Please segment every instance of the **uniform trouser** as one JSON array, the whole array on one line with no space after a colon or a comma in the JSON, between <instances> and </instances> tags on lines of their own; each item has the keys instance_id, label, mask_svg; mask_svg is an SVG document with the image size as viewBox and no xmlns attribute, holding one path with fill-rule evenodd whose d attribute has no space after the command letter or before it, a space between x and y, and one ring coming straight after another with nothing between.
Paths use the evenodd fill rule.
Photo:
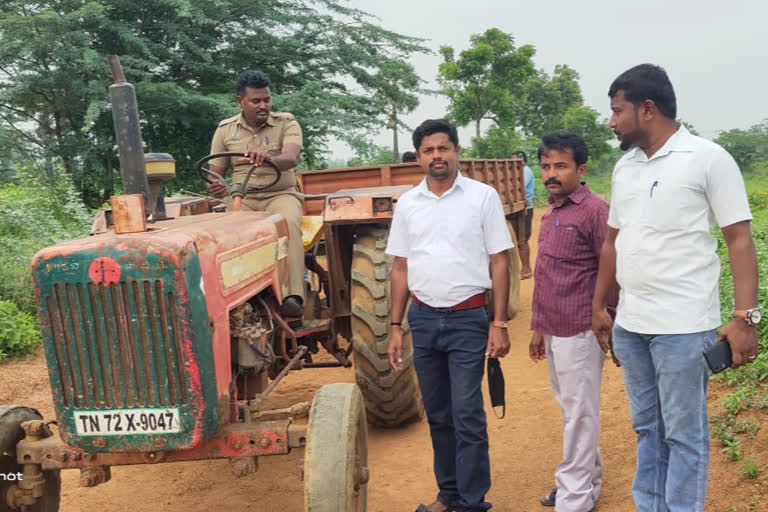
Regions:
<instances>
[{"instance_id":1,"label":"uniform trouser","mask_svg":"<svg viewBox=\"0 0 768 512\"><path fill-rule=\"evenodd\" d=\"M259 198L249 195L243 199L243 210L263 211L273 214L280 214L287 222L289 234L288 246L289 280L289 294L304 298L304 274L305 268L303 240L301 230L301 222L303 211L302 200L293 193L285 193L281 194L269 195L263 198Z\"/></svg>"},{"instance_id":2,"label":"uniform trouser","mask_svg":"<svg viewBox=\"0 0 768 512\"><path fill-rule=\"evenodd\" d=\"M469 511L484 511L492 506L484 498L490 487L490 470L487 428L481 386L483 378L488 335L488 315L484 307L451 312L438 312L414 302L408 311L408 321L412 330L415 366L430 429L434 455L434 471L439 489L438 500L447 505L460 506Z\"/></svg>"},{"instance_id":3,"label":"uniform trouser","mask_svg":"<svg viewBox=\"0 0 768 512\"><path fill-rule=\"evenodd\" d=\"M600 396L601 380L604 357L593 332L589 330L570 337L545 336L547 361L553 393L561 408L563 423L563 458L556 470L555 477L557 490L555 512L589 512L599 497L602 483L602 464L598 446L600 426Z\"/></svg>"}]
</instances>

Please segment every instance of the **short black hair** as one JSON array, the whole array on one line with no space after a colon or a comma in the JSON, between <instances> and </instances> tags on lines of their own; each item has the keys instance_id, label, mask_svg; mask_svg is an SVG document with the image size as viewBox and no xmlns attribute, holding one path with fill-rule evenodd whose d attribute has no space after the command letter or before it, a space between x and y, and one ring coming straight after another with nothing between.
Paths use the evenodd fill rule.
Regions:
<instances>
[{"instance_id":1,"label":"short black hair","mask_svg":"<svg viewBox=\"0 0 768 512\"><path fill-rule=\"evenodd\" d=\"M572 132L564 131L558 131L543 136L538 149L538 158L540 162L543 154L551 150L564 151L570 149L577 167L587 163L589 155L586 143L582 137Z\"/></svg>"},{"instance_id":2,"label":"short black hair","mask_svg":"<svg viewBox=\"0 0 768 512\"><path fill-rule=\"evenodd\" d=\"M674 120L677 116L676 96L671 82L666 72L662 67L651 64L640 64L624 72L615 79L608 90L609 97L613 98L620 90L624 92L624 98L636 106L647 100L653 101L659 111L666 117Z\"/></svg>"},{"instance_id":3,"label":"short black hair","mask_svg":"<svg viewBox=\"0 0 768 512\"><path fill-rule=\"evenodd\" d=\"M415 162L417 161L415 153L411 151L407 151L402 154L402 161L403 163L410 162Z\"/></svg>"},{"instance_id":4,"label":"short black hair","mask_svg":"<svg viewBox=\"0 0 768 512\"><path fill-rule=\"evenodd\" d=\"M270 87L271 82L268 76L261 71L248 70L242 73L239 77L237 85L237 93L242 94L247 87L260 89Z\"/></svg>"},{"instance_id":5,"label":"short black hair","mask_svg":"<svg viewBox=\"0 0 768 512\"><path fill-rule=\"evenodd\" d=\"M514 152L512 156L518 156L522 157L522 158L527 165L527 156L525 152L521 150L517 150L519 151Z\"/></svg>"},{"instance_id":6,"label":"short black hair","mask_svg":"<svg viewBox=\"0 0 768 512\"><path fill-rule=\"evenodd\" d=\"M413 133L412 140L413 140L414 148L418 151L421 143L424 137L438 133L446 133L453 144L457 147L459 143L458 139L458 135L456 127L445 119L429 119L420 124Z\"/></svg>"}]
</instances>

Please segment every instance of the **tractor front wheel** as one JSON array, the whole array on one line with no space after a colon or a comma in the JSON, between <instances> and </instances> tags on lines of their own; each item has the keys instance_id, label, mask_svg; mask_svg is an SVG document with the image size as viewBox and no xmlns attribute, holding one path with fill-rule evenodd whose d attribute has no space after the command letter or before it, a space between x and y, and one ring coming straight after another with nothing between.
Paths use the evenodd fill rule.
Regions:
<instances>
[{"instance_id":1,"label":"tractor front wheel","mask_svg":"<svg viewBox=\"0 0 768 512\"><path fill-rule=\"evenodd\" d=\"M362 395L356 385L347 383L337 383L322 386L314 398L309 416L304 463L305 512L365 512L367 504L368 465L367 458L367 424Z\"/></svg>"},{"instance_id":2,"label":"tractor front wheel","mask_svg":"<svg viewBox=\"0 0 768 512\"><path fill-rule=\"evenodd\" d=\"M18 464L16 456L16 446L25 436L21 423L32 420L42 420L41 415L35 410L27 407L13 406L0 406L0 473L6 477L0 480L0 512L57 512L59 508L61 483L59 470L44 471L43 475L45 479L43 494L33 505L12 508L7 501L9 492L13 486L17 485L18 481L11 480L7 477L12 474L16 479L18 474L23 472L23 466Z\"/></svg>"}]
</instances>

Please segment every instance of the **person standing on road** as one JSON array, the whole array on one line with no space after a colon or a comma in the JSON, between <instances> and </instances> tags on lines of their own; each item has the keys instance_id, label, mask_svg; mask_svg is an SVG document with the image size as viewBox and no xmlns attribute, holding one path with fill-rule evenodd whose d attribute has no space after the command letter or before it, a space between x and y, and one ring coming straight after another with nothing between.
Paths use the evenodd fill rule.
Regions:
<instances>
[{"instance_id":1,"label":"person standing on road","mask_svg":"<svg viewBox=\"0 0 768 512\"><path fill-rule=\"evenodd\" d=\"M637 466L632 491L639 512L698 512L704 509L708 477L709 433L706 403L708 372L702 353L719 341L729 342L735 368L753 359L758 355L757 325L761 315L756 306L758 276L756 254L750 230L751 215L743 180L735 160L719 145L696 136L676 121L676 97L667 73L658 66L643 63L622 73L609 87L612 115L609 123L627 153L618 161L613 172L608 234L601 253L599 274L593 305L593 329L604 350L610 349L608 341L612 327L615 353L622 365L634 429L637 434ZM728 249L735 290L733 319L716 332L721 320L719 293L720 264L712 231L715 222L719 225ZM615 326L604 308L606 294L618 280L621 290Z\"/></svg>"},{"instance_id":2,"label":"person standing on road","mask_svg":"<svg viewBox=\"0 0 768 512\"><path fill-rule=\"evenodd\" d=\"M287 249L290 272L288 296L284 298L280 311L282 315L301 318L304 292L304 250L301 229L301 220L303 212L303 195L297 191L295 170L302 148L302 130L294 116L288 113L272 112L270 81L266 74L259 71L246 71L240 75L237 87L237 101L242 113L220 122L214 134L211 146L211 154L221 152L235 152L248 153L249 157L238 158L234 163L229 156L209 161L211 170L223 176L231 165L234 183L242 182L252 165L258 166L251 178L249 185L268 184L274 177L274 169L261 164L268 158L282 170L280 181L267 189L248 193L243 199L243 209L280 214L287 221L289 232ZM210 193L219 198L226 196L226 190L222 183L216 181L208 186Z\"/></svg>"},{"instance_id":3,"label":"person standing on road","mask_svg":"<svg viewBox=\"0 0 768 512\"><path fill-rule=\"evenodd\" d=\"M492 187L461 175L458 170L459 146L456 127L441 119L424 121L412 134L417 160L427 176L421 183L401 196L393 216L386 253L394 257L391 274L391 332L388 350L390 364L397 372L402 370L402 322L410 289L413 300L408 312L408 322L412 331L414 362L429 424L434 453L434 470L439 490L436 501L429 505L419 504L417 512L478 511L492 508L484 498L490 487L490 470L486 418L481 390L485 357L500 358L508 353L510 346L507 330L506 313L509 289L508 251L513 245L499 195ZM494 320L489 330L485 295L488 288L493 290Z\"/></svg>"},{"instance_id":4,"label":"person standing on road","mask_svg":"<svg viewBox=\"0 0 768 512\"><path fill-rule=\"evenodd\" d=\"M591 328L591 307L597 276L600 253L607 231L608 204L590 189L582 180L587 169L588 147L579 135L567 132L558 132L544 136L538 150L542 181L549 193L550 207L541 220L533 297L531 328L533 332L529 348L530 357L535 363L546 358L553 393L561 409L564 428L563 437L563 458L555 473L556 488L540 500L542 505L555 507L556 512L591 512L599 497L602 483L602 465L598 445L600 426L600 391L604 356ZM609 302L611 307L615 307L615 293Z\"/></svg>"},{"instance_id":5,"label":"person standing on road","mask_svg":"<svg viewBox=\"0 0 768 512\"><path fill-rule=\"evenodd\" d=\"M530 246L529 242L532 234L533 207L534 193L534 175L527 163L527 155L523 150L513 153L513 156L518 156L522 158L524 162L524 182L527 205L525 213L524 230L522 233L518 222L513 223L517 240L518 249L521 262L521 279L530 279L533 275L530 262Z\"/></svg>"}]
</instances>

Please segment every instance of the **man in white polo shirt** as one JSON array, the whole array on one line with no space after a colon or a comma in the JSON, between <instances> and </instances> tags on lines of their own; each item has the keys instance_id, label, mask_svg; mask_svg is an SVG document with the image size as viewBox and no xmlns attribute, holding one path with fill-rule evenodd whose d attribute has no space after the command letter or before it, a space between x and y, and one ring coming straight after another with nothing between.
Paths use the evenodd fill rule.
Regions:
<instances>
[{"instance_id":1,"label":"man in white polo shirt","mask_svg":"<svg viewBox=\"0 0 768 512\"><path fill-rule=\"evenodd\" d=\"M758 352L757 261L750 230L751 215L742 177L733 158L718 144L693 135L676 121L676 97L667 73L658 66L643 63L621 74L609 88L612 112L610 124L627 153L618 162L613 172L608 234L601 253L599 274L593 305L593 328L604 351L609 350L611 319L604 309L606 293L617 280L621 290L613 337L615 353L623 367L633 426L637 436L637 466L632 495L639 512L695 512L704 510L708 476L709 434L706 401L708 371L702 353L719 341L730 343L734 368L755 358ZM735 290L733 318L717 333L721 320L718 288L720 266L712 233L715 223L721 228L728 249Z\"/></svg>"},{"instance_id":2,"label":"man in white polo shirt","mask_svg":"<svg viewBox=\"0 0 768 512\"><path fill-rule=\"evenodd\" d=\"M392 222L386 252L394 257L391 275L391 329L389 347L389 362L395 370L402 370L402 339L401 326L410 289L413 301L407 315L413 338L414 362L429 423L434 453L434 470L439 490L436 501L429 505L420 504L416 512L479 511L492 507L484 498L490 487L490 472L487 429L481 389L485 357L504 357L510 349L506 326L506 306L509 292L508 249L513 247L499 194L490 186L463 176L458 172L459 146L456 128L445 120L426 120L412 133L417 160L427 175L422 182L399 199ZM494 321L490 329L485 303L485 291L493 289Z\"/></svg>"}]
</instances>

